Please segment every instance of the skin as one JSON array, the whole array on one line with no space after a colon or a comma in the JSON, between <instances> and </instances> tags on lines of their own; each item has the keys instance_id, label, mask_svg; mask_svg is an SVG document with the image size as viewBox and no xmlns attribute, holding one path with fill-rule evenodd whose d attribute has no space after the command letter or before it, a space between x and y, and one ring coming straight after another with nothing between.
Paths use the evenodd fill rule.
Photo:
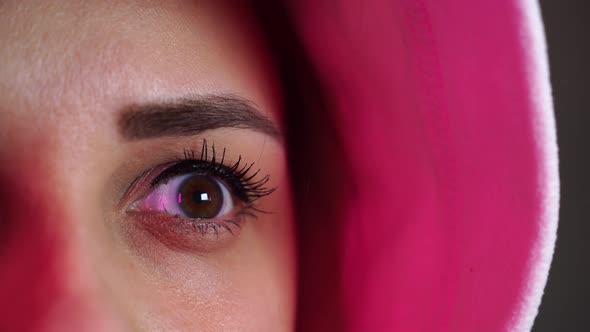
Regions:
<instances>
[{"instance_id":1,"label":"skin","mask_svg":"<svg viewBox=\"0 0 590 332\"><path fill-rule=\"evenodd\" d=\"M162 2L83 1L5 1L0 4L0 166L0 263L0 294L1 330L83 331L289 331L293 329L295 284L293 224L284 146L281 140L251 129L221 128L190 136L124 140L117 125L122 112L131 105L196 96L230 94L252 101L260 112L278 126L281 120L274 74L259 31L247 11L221 1L170 1ZM272 178L267 186L278 190L256 202L258 208L273 214L256 213L258 218L247 218L235 235L168 237L145 227L152 217L136 218L128 214L129 205L147 193L128 194L131 183L147 170L181 158L186 148L200 152L203 139L228 150L227 159L234 162L240 155ZM165 230L172 217L157 219Z\"/></svg>"}]
</instances>

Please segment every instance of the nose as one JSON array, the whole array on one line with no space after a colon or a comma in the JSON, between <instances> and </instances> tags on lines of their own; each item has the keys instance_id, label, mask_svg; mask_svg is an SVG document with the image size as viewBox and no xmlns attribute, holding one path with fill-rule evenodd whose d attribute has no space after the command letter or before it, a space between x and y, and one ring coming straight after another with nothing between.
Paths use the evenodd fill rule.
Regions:
<instances>
[{"instance_id":1,"label":"nose","mask_svg":"<svg viewBox=\"0 0 590 332\"><path fill-rule=\"evenodd\" d=\"M46 184L41 173L29 168L25 171L0 171L0 331L120 331L125 330L116 316L96 290L96 282L90 278L81 281L80 275L89 276L93 274L83 270L92 264L80 264L75 260L83 260L84 253L73 253L73 240L66 227L67 214L64 205L56 198L58 190Z\"/></svg>"}]
</instances>

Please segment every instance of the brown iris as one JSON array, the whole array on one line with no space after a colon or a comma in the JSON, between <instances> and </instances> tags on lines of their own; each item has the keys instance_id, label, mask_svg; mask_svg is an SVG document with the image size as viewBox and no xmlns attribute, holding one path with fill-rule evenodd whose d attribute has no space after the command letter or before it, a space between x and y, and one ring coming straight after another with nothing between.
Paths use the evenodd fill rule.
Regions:
<instances>
[{"instance_id":1,"label":"brown iris","mask_svg":"<svg viewBox=\"0 0 590 332\"><path fill-rule=\"evenodd\" d=\"M195 175L188 178L180 185L178 198L178 202L180 207L187 217L191 218L208 219L215 218L219 213L223 206L223 192L218 182L209 176L203 175Z\"/></svg>"}]
</instances>

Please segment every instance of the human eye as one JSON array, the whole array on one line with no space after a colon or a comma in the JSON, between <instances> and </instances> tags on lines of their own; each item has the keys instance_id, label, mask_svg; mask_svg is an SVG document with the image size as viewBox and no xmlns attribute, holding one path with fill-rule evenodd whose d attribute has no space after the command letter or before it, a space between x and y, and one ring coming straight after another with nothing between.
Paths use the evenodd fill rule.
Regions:
<instances>
[{"instance_id":1,"label":"human eye","mask_svg":"<svg viewBox=\"0 0 590 332\"><path fill-rule=\"evenodd\" d=\"M244 161L240 155L235 162L228 162L225 149L218 152L213 144L210 148L205 140L203 141L200 156L196 158L194 150L185 150L182 159L159 165L146 173L137 180L134 186L138 187L143 194L129 206L128 213L140 222L143 227L171 244L202 240L215 241L238 235L242 225L248 217L256 218L258 213L264 213L256 207L255 202L260 198L271 194L275 188L268 188L269 175L261 176L261 170L254 168L255 164ZM194 239L199 235L201 239Z\"/></svg>"}]
</instances>

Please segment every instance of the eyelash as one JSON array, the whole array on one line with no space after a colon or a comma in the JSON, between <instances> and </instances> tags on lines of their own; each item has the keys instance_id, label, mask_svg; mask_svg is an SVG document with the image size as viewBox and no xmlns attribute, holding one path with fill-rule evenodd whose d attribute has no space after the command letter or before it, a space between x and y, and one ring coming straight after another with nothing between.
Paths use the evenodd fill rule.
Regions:
<instances>
[{"instance_id":1,"label":"eyelash","mask_svg":"<svg viewBox=\"0 0 590 332\"><path fill-rule=\"evenodd\" d=\"M151 187L154 188L161 183L167 183L167 181L176 176L192 173L199 173L213 176L225 182L229 187L233 194L249 207L257 200L274 192L277 189L264 187L270 179L270 175L266 175L260 179L255 180L256 176L260 173L261 169L251 172L255 162L249 163L244 162L241 155L238 156L238 160L231 166L225 165L226 148L223 149L221 160L217 160L215 145L211 145L211 156L209 160L209 150L207 141L204 139L199 159L195 158L195 150L185 149L183 154L183 158L163 171L151 181ZM256 210L260 212L265 211Z\"/></svg>"},{"instance_id":2,"label":"eyelash","mask_svg":"<svg viewBox=\"0 0 590 332\"><path fill-rule=\"evenodd\" d=\"M270 213L255 207L255 201L272 193L277 189L265 187L270 179L270 174L256 179L261 170L254 171L253 167L255 163L246 163L240 154L238 160L232 164L227 164L226 158L226 147L222 151L220 159L214 144L210 148L207 141L203 140L200 156L197 157L195 151L190 149L185 149L181 158L168 166L163 165L154 169L149 173L165 168L150 181L151 175L146 177L149 192L179 176L195 173L210 176L224 183L236 202L234 207L235 211L232 215L217 219L201 219L189 218L178 215L156 215L152 217L144 214L140 219L147 228L157 227L155 233L161 234L163 225L160 221L164 218L175 221L167 224L169 228L163 231L166 233L170 232L180 234L187 229L191 229L202 236L213 234L217 240L221 232L226 232L234 236L235 227L239 230L246 217L257 219L260 213ZM188 240L173 235L174 241L184 242Z\"/></svg>"}]
</instances>

